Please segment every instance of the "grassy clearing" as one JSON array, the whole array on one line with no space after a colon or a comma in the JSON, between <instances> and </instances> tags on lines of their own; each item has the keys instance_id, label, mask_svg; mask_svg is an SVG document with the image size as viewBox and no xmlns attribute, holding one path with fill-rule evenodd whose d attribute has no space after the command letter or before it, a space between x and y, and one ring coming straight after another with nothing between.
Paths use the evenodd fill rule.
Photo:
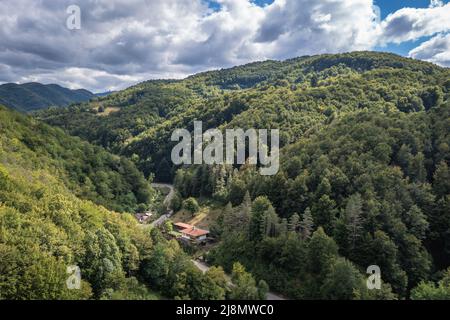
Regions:
<instances>
[{"instance_id":1,"label":"grassy clearing","mask_svg":"<svg viewBox=\"0 0 450 320\"><path fill-rule=\"evenodd\" d=\"M184 210L178 212L171 218L175 222L182 222L190 224L200 228L209 230L212 223L217 220L218 217L223 210L220 208L209 206L201 206L200 211L194 216L190 213Z\"/></svg>"},{"instance_id":2,"label":"grassy clearing","mask_svg":"<svg viewBox=\"0 0 450 320\"><path fill-rule=\"evenodd\" d=\"M98 112L97 115L100 116L107 116L112 113L117 112L121 109L118 107L106 107L103 111L103 112ZM97 110L99 111L99 109Z\"/></svg>"}]
</instances>

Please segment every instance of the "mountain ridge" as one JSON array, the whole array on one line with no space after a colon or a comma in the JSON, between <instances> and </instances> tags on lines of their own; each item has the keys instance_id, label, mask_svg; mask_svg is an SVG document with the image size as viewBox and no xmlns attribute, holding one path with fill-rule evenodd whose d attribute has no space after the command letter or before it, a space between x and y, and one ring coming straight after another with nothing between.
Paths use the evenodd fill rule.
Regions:
<instances>
[{"instance_id":1,"label":"mountain ridge","mask_svg":"<svg viewBox=\"0 0 450 320\"><path fill-rule=\"evenodd\" d=\"M24 112L34 111L52 106L64 107L74 103L85 102L96 96L93 93L85 89L78 89L74 90L63 87L57 84L44 84L36 82L30 82L28 83L19 84L13 83L7 83L0 85L0 103L11 108Z\"/></svg>"}]
</instances>

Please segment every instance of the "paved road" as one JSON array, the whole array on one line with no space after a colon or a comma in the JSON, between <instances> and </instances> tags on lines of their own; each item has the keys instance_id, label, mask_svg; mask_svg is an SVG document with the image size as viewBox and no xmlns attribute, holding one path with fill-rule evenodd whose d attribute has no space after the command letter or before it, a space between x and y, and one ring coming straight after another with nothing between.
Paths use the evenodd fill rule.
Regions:
<instances>
[{"instance_id":1,"label":"paved road","mask_svg":"<svg viewBox=\"0 0 450 320\"><path fill-rule=\"evenodd\" d=\"M203 272L204 273L209 270L210 267L205 263L201 261L195 260L191 260L197 268ZM266 299L267 300L286 300L286 299L274 293L269 291L267 294ZM231 283L231 280L229 276L227 274L227 278L230 283Z\"/></svg>"},{"instance_id":2,"label":"paved road","mask_svg":"<svg viewBox=\"0 0 450 320\"><path fill-rule=\"evenodd\" d=\"M174 187L174 186L170 184L158 183L152 183L151 186L155 188L169 188L169 190L170 190L165 199L163 203L167 206L169 205L175 194Z\"/></svg>"},{"instance_id":3,"label":"paved road","mask_svg":"<svg viewBox=\"0 0 450 320\"><path fill-rule=\"evenodd\" d=\"M165 214L161 215L158 219L154 221L150 224L152 227L156 227L162 225L165 221L169 219L171 215L169 214Z\"/></svg>"},{"instance_id":4,"label":"paved road","mask_svg":"<svg viewBox=\"0 0 450 320\"><path fill-rule=\"evenodd\" d=\"M169 188L169 192L164 200L163 204L168 208L169 205L175 194L174 188L173 185L169 184L155 183L151 183L152 187L159 188ZM170 218L173 213L171 210L166 214L161 215L158 219L151 223L151 226L154 227L162 225L166 220Z\"/></svg>"}]
</instances>

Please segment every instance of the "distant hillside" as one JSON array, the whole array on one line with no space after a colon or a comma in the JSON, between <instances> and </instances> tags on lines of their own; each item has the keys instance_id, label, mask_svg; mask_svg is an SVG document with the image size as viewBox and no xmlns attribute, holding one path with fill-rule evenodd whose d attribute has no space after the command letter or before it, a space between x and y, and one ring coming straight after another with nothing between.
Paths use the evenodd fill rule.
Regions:
<instances>
[{"instance_id":1,"label":"distant hillside","mask_svg":"<svg viewBox=\"0 0 450 320\"><path fill-rule=\"evenodd\" d=\"M408 113L427 110L434 106L449 86L449 70L426 62L409 59L392 54L373 52L355 52L343 54L301 57L284 61L272 61L258 62L223 70L200 73L182 80L159 80L147 81L127 89L68 108L42 111L37 117L52 125L60 126L72 134L104 147L113 152L134 158L139 168L147 175L154 173L159 181L171 181L176 169L170 163L170 153L174 143L167 143L173 130L177 128L191 128L193 120L202 120L207 128L219 127L264 128L282 128L281 139L282 147L291 144L315 128L319 129L340 117L364 109L385 113L394 111Z\"/></svg>"},{"instance_id":2,"label":"distant hillside","mask_svg":"<svg viewBox=\"0 0 450 320\"><path fill-rule=\"evenodd\" d=\"M46 85L38 83L30 83L20 84L8 83L6 84L0 85L0 103L14 109L26 112L46 108L52 106L67 106L72 103L85 102L96 96L94 94L84 89L74 90L68 89L55 84Z\"/></svg>"},{"instance_id":3,"label":"distant hillside","mask_svg":"<svg viewBox=\"0 0 450 320\"><path fill-rule=\"evenodd\" d=\"M116 92L117 91L108 91L106 92L102 92L93 94L97 97L105 97L110 95Z\"/></svg>"}]
</instances>

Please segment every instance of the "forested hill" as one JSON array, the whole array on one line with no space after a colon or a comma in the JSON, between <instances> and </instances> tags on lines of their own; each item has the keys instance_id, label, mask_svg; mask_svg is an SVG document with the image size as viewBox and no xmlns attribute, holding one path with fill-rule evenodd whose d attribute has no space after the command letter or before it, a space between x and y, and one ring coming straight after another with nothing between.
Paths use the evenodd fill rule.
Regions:
<instances>
[{"instance_id":1,"label":"forested hill","mask_svg":"<svg viewBox=\"0 0 450 320\"><path fill-rule=\"evenodd\" d=\"M122 299L158 299L161 292L166 298L205 299L224 299L228 291L225 275L219 268L210 274L204 274L194 266L175 240L168 241L155 229L151 233L137 224L136 219L131 214L109 211L105 207L117 210L132 210L139 202L147 207L153 190L130 161L113 156L102 149L68 136L59 129L52 128L33 119L0 106L0 300ZM241 268L240 274L248 279L249 275ZM82 282L75 281L78 273Z\"/></svg>"},{"instance_id":2,"label":"forested hill","mask_svg":"<svg viewBox=\"0 0 450 320\"><path fill-rule=\"evenodd\" d=\"M38 114L39 118L119 154L129 157L147 176L154 173L159 180L174 180L179 193L173 206L181 203L182 198L194 197L211 199L225 208L211 229L219 243L206 257L210 263L223 266L230 272L234 262L239 261L259 279L265 279L272 288L293 298L306 299L351 299L368 297L364 277L368 266L377 265L382 269L383 290L375 292L376 298L442 299L450 297L450 217L450 103L450 70L432 64L383 53L358 52L345 54L304 57L281 62L268 61L222 70L203 73L177 81L149 81L94 101L62 109L47 110ZM279 128L281 135L281 169L277 175L264 177L252 166L195 166L181 169L172 166L170 136L175 128L192 128L194 120L202 120L205 128Z\"/></svg>"},{"instance_id":3,"label":"forested hill","mask_svg":"<svg viewBox=\"0 0 450 320\"><path fill-rule=\"evenodd\" d=\"M30 117L0 106L0 158L2 166L15 172L14 177L25 179L32 178L20 170L31 171L37 174L42 172L52 176L78 197L89 200L113 210L133 212L139 207L148 208L153 191L148 182L131 161L109 153L99 146L94 146L78 138L69 136L58 128L53 128Z\"/></svg>"},{"instance_id":4,"label":"forested hill","mask_svg":"<svg viewBox=\"0 0 450 320\"><path fill-rule=\"evenodd\" d=\"M282 168L276 176L262 177L254 167L244 166L237 172L231 168L200 166L194 169L178 171L175 184L183 197L211 197L224 204L230 202L214 229L222 242L209 255L210 262L230 268L233 261L239 260L258 277L265 279L273 289L299 299L354 299L365 286L360 279L370 265L381 267L384 290L390 288L400 298L411 297L417 299L447 299L450 295L450 249L450 105L448 101L427 111L412 113L389 112L385 114L366 110L359 111L341 118L316 133L312 133L285 149L281 155ZM430 280L441 280L438 289Z\"/></svg>"},{"instance_id":5,"label":"forested hill","mask_svg":"<svg viewBox=\"0 0 450 320\"><path fill-rule=\"evenodd\" d=\"M281 62L275 61L260 62L224 70L206 72L180 80L149 81L94 101L73 106L69 108L45 110L37 116L53 125L59 126L73 134L105 147L109 150L132 158L146 174L155 173L158 180L172 180L175 170L170 164L170 135L175 128L191 128L194 119L204 120L204 127L282 128L281 135L282 144L287 145L296 141L312 128L319 128L346 114L362 109L375 110L379 112L396 111L407 113L428 110L442 99L443 93L450 85L449 70L432 64L385 53L365 52L304 57Z\"/></svg>"},{"instance_id":6,"label":"forested hill","mask_svg":"<svg viewBox=\"0 0 450 320\"><path fill-rule=\"evenodd\" d=\"M30 83L20 84L9 83L0 85L0 104L25 112L37 110L53 106L67 106L73 103L77 103L87 101L94 97L94 94L84 89L74 90L68 89L55 84L46 85L38 83Z\"/></svg>"}]
</instances>

